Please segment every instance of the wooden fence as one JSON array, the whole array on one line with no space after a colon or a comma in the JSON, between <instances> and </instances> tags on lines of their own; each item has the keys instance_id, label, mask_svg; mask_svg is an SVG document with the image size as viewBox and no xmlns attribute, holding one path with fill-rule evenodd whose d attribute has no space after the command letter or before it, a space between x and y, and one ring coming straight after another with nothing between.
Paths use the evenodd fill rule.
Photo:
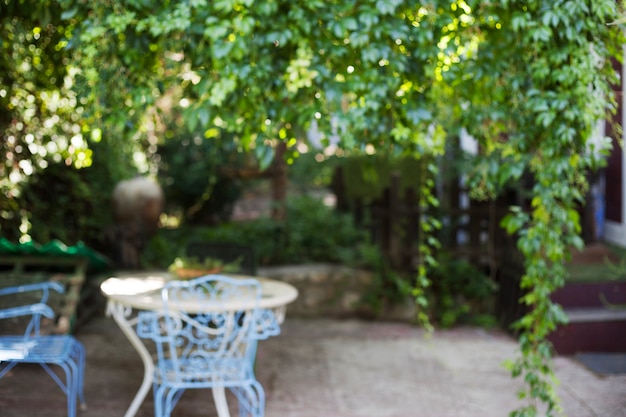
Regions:
<instances>
[{"instance_id":1,"label":"wooden fence","mask_svg":"<svg viewBox=\"0 0 626 417\"><path fill-rule=\"evenodd\" d=\"M482 202L466 199L466 203L462 203L463 199L457 196L465 194L465 190L459 188L454 191L454 196L442 202L442 207L431 209L425 213L420 209L418 196L413 188L400 189L398 175L392 175L389 187L385 188L380 197L370 201L359 199L348 200L340 181L335 182L334 191L337 197L337 209L351 212L357 224L367 229L373 241L391 262L394 267L409 271L414 270L419 259L418 247L420 235L420 222L424 216L436 216L443 224L439 237L445 251L458 258L462 258L475 265L482 268L486 267L497 270L504 246L505 235L499 226L501 220L507 210L507 206L501 201L489 202Z\"/></svg>"},{"instance_id":2,"label":"wooden fence","mask_svg":"<svg viewBox=\"0 0 626 417\"><path fill-rule=\"evenodd\" d=\"M507 212L511 196L494 201L484 202L470 199L466 190L454 183L446 184L440 208L428 208L426 213L422 212L416 192L413 188L401 189L398 175L392 175L389 186L384 190L379 198L369 201L348 198L341 180L341 170L336 173L333 189L337 198L337 208L342 211L351 212L357 224L368 230L372 240L396 269L408 272L414 272L420 260L419 245L420 222L424 216L436 216L444 225L437 235L442 245L441 250L455 259L462 259L489 275L498 286L495 303L496 315L503 327L507 327L524 313L523 306L518 302L522 292L519 288L520 278L523 272L522 263L513 238L507 235L499 224Z\"/></svg>"}]
</instances>

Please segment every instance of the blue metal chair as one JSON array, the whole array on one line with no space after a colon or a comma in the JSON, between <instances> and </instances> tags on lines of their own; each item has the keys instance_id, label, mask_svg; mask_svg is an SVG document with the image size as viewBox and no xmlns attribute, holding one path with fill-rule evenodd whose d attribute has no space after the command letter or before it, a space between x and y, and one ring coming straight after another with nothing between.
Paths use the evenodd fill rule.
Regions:
<instances>
[{"instance_id":1,"label":"blue metal chair","mask_svg":"<svg viewBox=\"0 0 626 417\"><path fill-rule=\"evenodd\" d=\"M0 288L0 296L10 296L18 299L20 294L32 292L35 296L41 294L36 303L5 308L0 309L0 319L26 317L30 316L24 335L0 335L0 379L4 376L19 363L39 363L59 386L67 396L68 410L68 417L75 417L78 398L81 403L81 408L85 407L83 388L85 353L83 345L71 335L41 335L41 321L42 317L53 319L55 315L52 309L46 304L51 290L62 294L64 290L62 285L56 282L41 283ZM49 365L58 365L65 373L65 383Z\"/></svg>"},{"instance_id":2,"label":"blue metal chair","mask_svg":"<svg viewBox=\"0 0 626 417\"><path fill-rule=\"evenodd\" d=\"M258 307L261 296L261 288L259 282L253 279L235 279L219 275L209 275L187 281L171 281L162 289L163 310L158 312L141 312L137 329L138 336L152 339L155 343L157 354L153 391L156 417L169 417L185 389L212 389L219 414L227 414L227 407L223 389L227 388L236 396L240 416L263 417L265 401L264 391L254 374L254 363L257 341L279 333L280 328L272 312Z\"/></svg>"}]
</instances>

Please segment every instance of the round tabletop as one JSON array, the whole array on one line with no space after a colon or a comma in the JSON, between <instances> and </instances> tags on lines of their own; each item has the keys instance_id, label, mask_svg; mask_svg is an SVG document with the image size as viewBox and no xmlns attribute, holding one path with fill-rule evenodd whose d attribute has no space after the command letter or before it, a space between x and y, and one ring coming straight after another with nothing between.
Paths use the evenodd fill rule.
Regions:
<instances>
[{"instance_id":1,"label":"round tabletop","mask_svg":"<svg viewBox=\"0 0 626 417\"><path fill-rule=\"evenodd\" d=\"M125 273L106 279L100 286L101 291L108 299L133 308L143 310L157 310L162 308L161 290L167 281L172 279L172 275L165 271L155 271L151 272L143 272ZM258 280L261 285L262 295L258 307L265 309L271 309L284 306L297 298L298 292L296 288L287 283L262 277L225 274L231 278L252 279ZM249 301L241 303L234 300L228 305L228 309L245 309L249 307ZM190 306L188 311L193 312L194 307Z\"/></svg>"}]
</instances>

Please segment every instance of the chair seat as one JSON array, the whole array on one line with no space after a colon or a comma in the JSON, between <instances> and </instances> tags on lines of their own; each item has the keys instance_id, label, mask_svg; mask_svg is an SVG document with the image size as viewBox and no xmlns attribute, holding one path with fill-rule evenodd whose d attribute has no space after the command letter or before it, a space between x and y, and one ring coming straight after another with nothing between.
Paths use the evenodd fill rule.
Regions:
<instances>
[{"instance_id":1,"label":"chair seat","mask_svg":"<svg viewBox=\"0 0 626 417\"><path fill-rule=\"evenodd\" d=\"M44 362L51 363L64 362L71 357L73 349L78 342L73 337L65 335L50 335L48 336L39 336L35 338L26 338L23 336L4 336L0 337L0 361L16 361L28 363L39 363Z\"/></svg>"},{"instance_id":2,"label":"chair seat","mask_svg":"<svg viewBox=\"0 0 626 417\"><path fill-rule=\"evenodd\" d=\"M172 359L168 360L162 361L162 367L155 369L156 379L165 385L192 385L196 387L205 386L209 387L220 386L240 385L243 381L250 380L254 380L254 376L248 365L249 361L243 358L236 358L212 360L208 360L205 358L189 359L182 361L177 361L178 367L178 372L176 372L176 365Z\"/></svg>"}]
</instances>

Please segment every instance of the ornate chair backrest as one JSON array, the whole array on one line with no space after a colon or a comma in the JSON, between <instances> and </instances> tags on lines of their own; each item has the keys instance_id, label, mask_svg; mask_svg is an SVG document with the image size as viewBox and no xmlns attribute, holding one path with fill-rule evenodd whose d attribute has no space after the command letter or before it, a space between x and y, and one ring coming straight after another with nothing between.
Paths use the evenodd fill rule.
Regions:
<instances>
[{"instance_id":1,"label":"ornate chair backrest","mask_svg":"<svg viewBox=\"0 0 626 417\"><path fill-rule=\"evenodd\" d=\"M156 344L159 372L167 372L168 378L188 382L194 380L231 381L244 380L251 375L256 339L263 336L256 330L260 319L259 304L261 289L259 282L253 279L235 279L219 275L210 275L187 281L171 281L162 289L163 310L157 314L152 326L152 337Z\"/></svg>"}]
</instances>

